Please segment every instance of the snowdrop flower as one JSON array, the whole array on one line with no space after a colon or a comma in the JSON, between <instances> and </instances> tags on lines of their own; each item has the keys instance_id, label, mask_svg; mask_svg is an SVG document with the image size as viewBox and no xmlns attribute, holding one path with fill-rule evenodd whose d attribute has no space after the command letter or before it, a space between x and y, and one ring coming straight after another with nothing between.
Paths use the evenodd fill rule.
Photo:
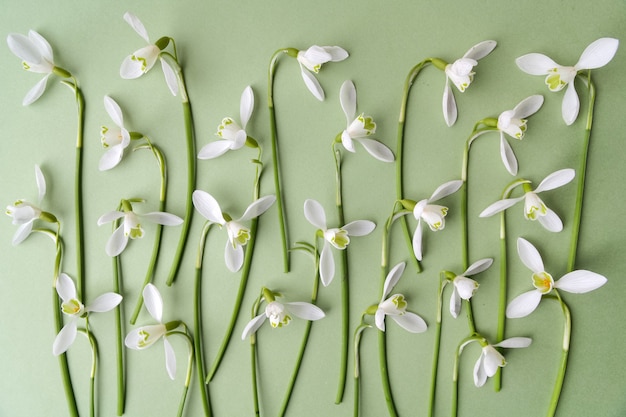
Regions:
<instances>
[{"instance_id":1,"label":"snowdrop flower","mask_svg":"<svg viewBox=\"0 0 626 417\"><path fill-rule=\"evenodd\" d=\"M235 272L239 270L242 266L244 257L243 248L248 242L250 238L250 229L241 223L257 217L269 209L276 199L274 195L265 196L258 199L251 203L239 219L233 220L231 216L222 212L217 200L207 192L200 190L193 191L192 200L194 205L198 212L208 220L221 226L226 228L228 234L228 238L225 248L225 259L226 265L230 271Z\"/></svg>"},{"instance_id":2,"label":"snowdrop flower","mask_svg":"<svg viewBox=\"0 0 626 417\"><path fill-rule=\"evenodd\" d=\"M537 196L538 193L554 189L567 184L574 179L575 173L574 169L563 169L550 174L539 184L535 190L531 190L528 183L523 184L525 194L520 197L503 199L495 202L480 213L479 217L489 217L510 207L520 201L524 200L524 217L529 220L537 220L546 229L553 232L560 232L563 228L563 223L557 214L546 206L544 202Z\"/></svg>"},{"instance_id":3,"label":"snowdrop flower","mask_svg":"<svg viewBox=\"0 0 626 417\"><path fill-rule=\"evenodd\" d=\"M427 325L421 317L414 313L406 311L408 305L403 294L394 294L388 297L389 294L400 278L405 268L405 263L401 262L392 268L385 279L382 298L376 309L375 316L375 323L377 328L384 332L385 330L385 319L387 316L394 320L399 325L406 330L413 333L420 333L426 331Z\"/></svg>"},{"instance_id":4,"label":"snowdrop flower","mask_svg":"<svg viewBox=\"0 0 626 417\"><path fill-rule=\"evenodd\" d=\"M315 76L320 70L323 64L330 62L337 62L345 60L349 56L347 51L340 47L336 46L320 46L314 45L306 50L298 51L296 58L300 66L303 79L308 89L318 100L323 101L325 96L322 88Z\"/></svg>"},{"instance_id":5,"label":"snowdrop flower","mask_svg":"<svg viewBox=\"0 0 626 417\"><path fill-rule=\"evenodd\" d=\"M92 312L106 312L111 310L117 306L122 300L122 296L116 293L110 292L101 295L94 300L91 304L86 306L78 299L75 285L72 279L66 273L61 273L56 282L56 289L59 296L62 300L61 309L64 314L69 317L69 320L64 326L57 335L53 344L53 354L57 356L65 352L73 343L77 334L77 320L80 318L85 318Z\"/></svg>"},{"instance_id":6,"label":"snowdrop flower","mask_svg":"<svg viewBox=\"0 0 626 417\"><path fill-rule=\"evenodd\" d=\"M14 225L19 225L12 239L12 245L18 245L28 237L32 231L33 223L38 219L53 223L57 221L56 217L52 214L44 211L38 207L22 199L18 199L13 205L8 205L6 209L6 214L10 216ZM46 192L46 183L45 178L39 166L35 164L35 174L38 191L38 204L40 204Z\"/></svg>"},{"instance_id":7,"label":"snowdrop flower","mask_svg":"<svg viewBox=\"0 0 626 417\"><path fill-rule=\"evenodd\" d=\"M99 218L97 222L98 226L123 218L123 222L113 233L107 242L105 249L107 254L112 257L119 255L127 246L129 239L135 239L142 238L144 234L142 224L144 220L153 223L170 226L180 225L183 221L180 217L166 212L152 212L144 214L135 213L132 209L131 203L127 200L122 200L122 207L123 211L113 211L106 213Z\"/></svg>"},{"instance_id":8,"label":"snowdrop flower","mask_svg":"<svg viewBox=\"0 0 626 417\"><path fill-rule=\"evenodd\" d=\"M516 63L521 70L532 75L546 75L545 83L551 91L555 92L567 87L562 104L562 117L567 125L571 125L577 118L580 106L579 99L574 84L575 77L581 71L594 69L602 67L609 63L616 53L619 43L618 39L610 38L600 38L589 45L582 53L577 63L573 66L561 66L545 55L537 53L531 53L517 58Z\"/></svg>"},{"instance_id":9,"label":"snowdrop flower","mask_svg":"<svg viewBox=\"0 0 626 417\"><path fill-rule=\"evenodd\" d=\"M130 134L124 126L123 118L123 114L118 104L110 96L104 96L104 106L106 111L116 126L111 129L105 126L101 126L101 140L103 147L107 150L101 158L99 162L99 171L108 170L118 165L122 158L125 150L130 145Z\"/></svg>"},{"instance_id":10,"label":"snowdrop flower","mask_svg":"<svg viewBox=\"0 0 626 417\"><path fill-rule=\"evenodd\" d=\"M447 207L439 205L429 204L451 194L457 191L463 184L463 180L453 180L443 184L436 189L430 198L421 200L417 203L411 200L402 200L403 205L408 208L418 222L412 239L413 249L416 259L421 261L423 252L422 247L422 222L426 223L432 231L439 231L444 229L445 225L445 217L448 211ZM399 215L407 214L410 212L404 212Z\"/></svg>"},{"instance_id":11,"label":"snowdrop flower","mask_svg":"<svg viewBox=\"0 0 626 417\"><path fill-rule=\"evenodd\" d=\"M139 77L148 72L154 65L159 58L160 60L167 85L173 95L176 96L179 90L176 72L169 62L161 57L161 51L169 43L170 39L166 37L159 39L154 45L150 42L147 31L141 21L132 13L126 12L123 17L126 22L133 28L137 34L145 40L148 45L136 51L125 58L120 67L120 76L124 79L134 79Z\"/></svg>"},{"instance_id":12,"label":"snowdrop flower","mask_svg":"<svg viewBox=\"0 0 626 417\"><path fill-rule=\"evenodd\" d=\"M480 43L469 49L462 57L451 64L447 64L444 69L446 76L446 80L443 98L443 112L445 121L448 126L452 126L455 122L457 118L457 109L454 95L450 86L450 80L460 92L464 92L469 86L473 80L474 74L473 67L478 65L478 61L488 55L497 45L496 41L488 40Z\"/></svg>"},{"instance_id":13,"label":"snowdrop flower","mask_svg":"<svg viewBox=\"0 0 626 417\"><path fill-rule=\"evenodd\" d=\"M367 138L376 132L376 124L370 116L367 116L362 113L356 117L356 110L357 106L356 97L356 90L352 81L348 80L342 84L340 91L340 103L347 120L347 127L340 135L341 142L346 150L350 152L355 152L354 142L361 143L368 153L377 159L386 162L394 162L394 154L384 145L376 140Z\"/></svg>"},{"instance_id":14,"label":"snowdrop flower","mask_svg":"<svg viewBox=\"0 0 626 417\"><path fill-rule=\"evenodd\" d=\"M218 128L217 135L222 139L205 145L200 151L198 155L198 159L212 159L221 155L230 150L236 150L241 148L245 145L248 138L246 130L246 126L250 118L254 108L254 96L253 91L250 86L247 86L242 93L240 103L240 116L241 126L233 119L229 117L224 118Z\"/></svg>"},{"instance_id":15,"label":"snowdrop flower","mask_svg":"<svg viewBox=\"0 0 626 417\"><path fill-rule=\"evenodd\" d=\"M275 301L276 294L263 287L263 297L267 304L264 312L253 318L244 328L241 338L244 340L255 333L268 318L272 328L279 328L289 324L293 316L306 320L314 321L325 317L325 313L318 307L310 303L304 302L294 302L282 303Z\"/></svg>"},{"instance_id":16,"label":"snowdrop flower","mask_svg":"<svg viewBox=\"0 0 626 417\"><path fill-rule=\"evenodd\" d=\"M460 275L455 276L451 281L453 285L453 291L450 300L450 314L456 319L461 309L461 300L470 300L480 285L474 280L468 277L484 271L492 265L493 261L491 258L486 258L475 262Z\"/></svg>"},{"instance_id":17,"label":"snowdrop flower","mask_svg":"<svg viewBox=\"0 0 626 417\"><path fill-rule=\"evenodd\" d=\"M53 56L53 52L51 46L45 38L35 31L30 30L27 37L21 34L13 33L9 34L7 38L7 43L11 52L23 61L23 66L25 70L46 75L29 91L23 100L23 105L27 106L39 99L46 89L47 81L51 74L55 74L64 78L72 77L70 73L63 69L55 66Z\"/></svg>"},{"instance_id":18,"label":"snowdrop flower","mask_svg":"<svg viewBox=\"0 0 626 417\"><path fill-rule=\"evenodd\" d=\"M524 348L530 346L532 339L525 337L512 337L493 345L489 344L485 341L482 343L486 343L482 347L481 353L474 367L473 373L475 386L478 387L482 387L486 382L487 378L495 375L499 367L504 367L507 363L503 355L496 349L497 347L506 348Z\"/></svg>"},{"instance_id":19,"label":"snowdrop flower","mask_svg":"<svg viewBox=\"0 0 626 417\"><path fill-rule=\"evenodd\" d=\"M350 236L363 236L372 232L375 227L375 223L367 220L357 220L349 223L339 228L328 228L326 224L326 217L324 209L320 203L315 200L307 199L304 204L304 213L307 220L318 229L318 233L324 238L324 245L320 254L320 277L324 286L328 286L332 282L335 272L335 265L331 248L332 246L340 250L345 250L350 242Z\"/></svg>"},{"instance_id":20,"label":"snowdrop flower","mask_svg":"<svg viewBox=\"0 0 626 417\"><path fill-rule=\"evenodd\" d=\"M159 324L143 326L133 330L125 337L125 344L128 348L136 350L142 350L149 347L162 338L164 346L166 370L170 378L174 381L176 372L176 358L174 350L168 339L168 333L182 325L180 321L174 321L166 323L162 323L163 305L162 297L155 285L149 283L144 287L143 294L145 305L151 317Z\"/></svg>"},{"instance_id":21,"label":"snowdrop flower","mask_svg":"<svg viewBox=\"0 0 626 417\"><path fill-rule=\"evenodd\" d=\"M541 256L535 247L529 242L522 238L518 238L517 246L519 256L524 265L533 272L532 277L533 285L535 289L520 295L511 301L506 310L506 316L509 318L518 318L527 316L536 309L543 295L548 294L554 289L557 289L577 294L589 292L602 286L608 281L605 277L596 273L585 270L576 270L568 273L555 282L552 275L545 271L544 265Z\"/></svg>"}]
</instances>

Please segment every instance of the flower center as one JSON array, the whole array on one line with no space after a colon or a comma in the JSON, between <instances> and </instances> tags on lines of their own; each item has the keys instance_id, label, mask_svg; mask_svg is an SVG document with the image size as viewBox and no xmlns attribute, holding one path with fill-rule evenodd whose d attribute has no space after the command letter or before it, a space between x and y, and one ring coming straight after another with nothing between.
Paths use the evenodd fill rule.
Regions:
<instances>
[{"instance_id":1,"label":"flower center","mask_svg":"<svg viewBox=\"0 0 626 417\"><path fill-rule=\"evenodd\" d=\"M549 293L553 287L554 283L552 276L548 272L542 271L544 272L534 273L532 277L533 279L533 286L543 294Z\"/></svg>"},{"instance_id":2,"label":"flower center","mask_svg":"<svg viewBox=\"0 0 626 417\"><path fill-rule=\"evenodd\" d=\"M79 315L83 312L84 308L83 304L81 303L76 299L71 299L71 300L64 302L61 307L63 313L64 313L71 316Z\"/></svg>"},{"instance_id":3,"label":"flower center","mask_svg":"<svg viewBox=\"0 0 626 417\"><path fill-rule=\"evenodd\" d=\"M138 342L138 346L143 348L149 345L148 340L150 336L150 334L147 330L143 329L138 331L138 333L141 338Z\"/></svg>"},{"instance_id":4,"label":"flower center","mask_svg":"<svg viewBox=\"0 0 626 417\"><path fill-rule=\"evenodd\" d=\"M326 236L327 240L336 248L342 250L346 248L350 242L350 239L348 234L345 230L341 229L331 229L327 231Z\"/></svg>"},{"instance_id":5,"label":"flower center","mask_svg":"<svg viewBox=\"0 0 626 417\"><path fill-rule=\"evenodd\" d=\"M577 71L572 67L559 67L557 68L552 68L548 70L548 74L545 80L545 84L548 86L551 91L559 91L565 87L569 83L573 81L576 75Z\"/></svg>"},{"instance_id":6,"label":"flower center","mask_svg":"<svg viewBox=\"0 0 626 417\"><path fill-rule=\"evenodd\" d=\"M395 307L397 314L401 314L399 315L405 314L406 310L408 304L402 294L397 294L392 297L391 300Z\"/></svg>"}]
</instances>

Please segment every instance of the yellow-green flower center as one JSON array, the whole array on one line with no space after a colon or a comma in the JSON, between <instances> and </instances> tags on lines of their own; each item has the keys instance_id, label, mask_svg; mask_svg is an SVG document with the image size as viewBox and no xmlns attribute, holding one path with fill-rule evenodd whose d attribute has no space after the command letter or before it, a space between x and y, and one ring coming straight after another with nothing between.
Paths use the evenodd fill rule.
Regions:
<instances>
[{"instance_id":1,"label":"yellow-green flower center","mask_svg":"<svg viewBox=\"0 0 626 417\"><path fill-rule=\"evenodd\" d=\"M61 307L63 313L67 314L68 315L76 315L81 313L83 309L83 305L79 301L75 299L71 299L71 300L64 302Z\"/></svg>"},{"instance_id":2,"label":"yellow-green flower center","mask_svg":"<svg viewBox=\"0 0 626 417\"><path fill-rule=\"evenodd\" d=\"M532 277L534 287L538 290L543 294L549 293L553 287L554 283L552 276L548 272L542 271L544 272L534 273Z\"/></svg>"}]
</instances>

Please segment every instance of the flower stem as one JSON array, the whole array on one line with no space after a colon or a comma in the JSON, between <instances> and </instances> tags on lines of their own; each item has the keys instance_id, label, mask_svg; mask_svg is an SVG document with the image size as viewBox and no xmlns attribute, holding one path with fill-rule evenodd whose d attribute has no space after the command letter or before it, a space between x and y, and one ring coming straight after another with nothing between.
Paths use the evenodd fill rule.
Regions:
<instances>
[{"instance_id":1,"label":"flower stem","mask_svg":"<svg viewBox=\"0 0 626 417\"><path fill-rule=\"evenodd\" d=\"M593 114L596 96L595 87L591 79L591 71L587 71L586 79L581 77L587 85L588 99L588 103L587 118L582 153L578 175L578 179L577 192L574 215L570 251L568 261L567 271L570 272L574 270L576 261L578 243L580 231L585 181L591 133L593 118Z\"/></svg>"},{"instance_id":2,"label":"flower stem","mask_svg":"<svg viewBox=\"0 0 626 417\"><path fill-rule=\"evenodd\" d=\"M559 302L564 316L564 326L560 364L551 399L547 415L548 417L552 417L555 415L561 393L566 371L568 359L572 328L571 321L571 314L569 308L560 296L558 292L554 290L555 296L549 295L548 297L554 298Z\"/></svg>"},{"instance_id":3,"label":"flower stem","mask_svg":"<svg viewBox=\"0 0 626 417\"><path fill-rule=\"evenodd\" d=\"M438 365L440 353L440 348L442 325L443 292L448 282L443 271L440 274L438 293L438 296L435 333L433 355L433 361L431 371L431 379L428 415L430 417L434 416L435 395L436 391L436 385L438 370Z\"/></svg>"},{"instance_id":4,"label":"flower stem","mask_svg":"<svg viewBox=\"0 0 626 417\"><path fill-rule=\"evenodd\" d=\"M194 360L194 342L192 338L188 333L188 331L183 332L181 331L173 331L168 333L168 335L178 334L182 336L186 341L188 345L188 360L186 377L182 394L178 410L177 417L182 417L184 412L185 404L187 395L191 381L192 374L193 370ZM202 383L199 387L203 388Z\"/></svg>"},{"instance_id":5,"label":"flower stem","mask_svg":"<svg viewBox=\"0 0 626 417\"><path fill-rule=\"evenodd\" d=\"M381 378L383 389L388 410L390 417L397 417L397 413L392 393L389 377L387 360L386 343L386 333L382 331L378 331L379 353L379 362L380 366Z\"/></svg>"},{"instance_id":6,"label":"flower stem","mask_svg":"<svg viewBox=\"0 0 626 417\"><path fill-rule=\"evenodd\" d=\"M353 410L353 417L359 417L360 399L360 356L359 352L360 344L362 333L366 328L370 328L372 326L363 322L363 316L360 324L356 329L354 335L354 387Z\"/></svg>"},{"instance_id":7,"label":"flower stem","mask_svg":"<svg viewBox=\"0 0 626 417\"><path fill-rule=\"evenodd\" d=\"M453 370L451 404L451 417L456 417L458 412L458 384L459 370L460 356L465 346L469 343L473 341L477 341L480 337L474 334L467 337L460 342L455 353L454 363Z\"/></svg>"},{"instance_id":8,"label":"flower stem","mask_svg":"<svg viewBox=\"0 0 626 417\"><path fill-rule=\"evenodd\" d=\"M86 321L86 329L78 329L81 333L85 334L90 343L92 354L92 365L90 375L90 416L95 417L95 379L97 367L98 353L98 349L96 340L92 333L88 329L88 321Z\"/></svg>"},{"instance_id":9,"label":"flower stem","mask_svg":"<svg viewBox=\"0 0 626 417\"><path fill-rule=\"evenodd\" d=\"M399 118L397 138L396 155L396 199L400 200L404 198L403 180L403 163L404 135L406 120L406 112L410 90L413 83L421 70L431 63L433 59L429 58L414 66L410 71L405 81L404 85ZM408 226L408 222L406 218L402 217L401 222L406 243L410 253L412 254L412 238ZM421 263L413 256L409 256L413 261L418 273L422 271Z\"/></svg>"},{"instance_id":10,"label":"flower stem","mask_svg":"<svg viewBox=\"0 0 626 417\"><path fill-rule=\"evenodd\" d=\"M83 198L82 186L83 168L83 145L84 123L85 115L84 108L85 104L82 92L78 86L78 82L74 79L73 83L66 83L74 90L78 116L77 119L77 131L75 165L75 211L76 243L77 281L77 291L78 295L82 300L86 299L84 274L85 264L84 255Z\"/></svg>"},{"instance_id":11,"label":"flower stem","mask_svg":"<svg viewBox=\"0 0 626 417\"><path fill-rule=\"evenodd\" d=\"M120 416L124 414L125 406L125 395L126 397L125 383L124 345L123 344L124 332L122 316L122 304L120 303L115 309L116 333L116 348L117 370L117 415ZM113 275L113 282L114 292L120 294L122 293L121 288L121 259L119 255L115 257L112 257ZM118 221L114 221L114 230L118 225Z\"/></svg>"},{"instance_id":12,"label":"flower stem","mask_svg":"<svg viewBox=\"0 0 626 417\"><path fill-rule=\"evenodd\" d=\"M252 384L253 404L255 416L260 416L259 400L257 380L257 366L256 337L256 333L250 334L251 360L251 380ZM254 303L251 313L251 317L253 318L257 315L263 295L263 291L261 293Z\"/></svg>"}]
</instances>

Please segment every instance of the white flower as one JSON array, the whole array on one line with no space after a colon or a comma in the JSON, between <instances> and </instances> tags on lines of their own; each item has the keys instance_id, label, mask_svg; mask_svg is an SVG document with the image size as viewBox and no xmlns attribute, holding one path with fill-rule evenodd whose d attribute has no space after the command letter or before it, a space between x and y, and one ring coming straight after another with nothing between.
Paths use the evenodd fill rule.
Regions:
<instances>
[{"instance_id":1,"label":"white flower","mask_svg":"<svg viewBox=\"0 0 626 417\"><path fill-rule=\"evenodd\" d=\"M508 348L523 348L527 347L532 343L532 339L525 337L513 337L505 340L493 345L487 344L482 347L481 355L479 357L475 365L473 374L474 378L475 387L481 387L485 384L488 377L494 376L499 367L504 367L506 363L504 356L495 347Z\"/></svg>"},{"instance_id":2,"label":"white flower","mask_svg":"<svg viewBox=\"0 0 626 417\"><path fill-rule=\"evenodd\" d=\"M401 262L392 268L385 279L382 298L375 313L375 322L378 329L385 332L385 317L389 316L392 319L399 325L406 330L413 333L420 333L426 331L427 325L421 317L414 313L406 311L407 303L403 294L395 294L387 297L400 278L405 268L405 263Z\"/></svg>"},{"instance_id":3,"label":"white flower","mask_svg":"<svg viewBox=\"0 0 626 417\"><path fill-rule=\"evenodd\" d=\"M304 212L306 219L322 233L324 238L324 245L320 254L320 277L324 286L328 286L332 282L335 272L335 265L332 253L330 247L332 246L340 250L345 250L350 242L350 236L363 236L372 232L375 227L375 223L367 220L357 220L349 223L339 228L328 228L326 224L326 217L324 209L320 203L315 200L307 199L304 204Z\"/></svg>"},{"instance_id":4,"label":"white flower","mask_svg":"<svg viewBox=\"0 0 626 417\"><path fill-rule=\"evenodd\" d=\"M347 128L341 133L341 140L345 149L351 152L355 152L354 141L361 143L368 153L377 159L386 162L394 162L394 156L391 150L377 140L367 138L376 132L376 124L371 117L363 114L356 116L356 110L357 106L356 97L356 90L352 81L347 80L342 85L340 91L340 103L347 120Z\"/></svg>"},{"instance_id":5,"label":"white flower","mask_svg":"<svg viewBox=\"0 0 626 417\"><path fill-rule=\"evenodd\" d=\"M266 306L265 310L262 314L258 315L248 322L243 331L241 336L242 340L256 332L268 318L271 325L274 329L288 325L292 318L291 315L303 319L313 321L325 317L325 313L318 307L310 303L304 302L294 302L282 303L272 300Z\"/></svg>"},{"instance_id":6,"label":"white flower","mask_svg":"<svg viewBox=\"0 0 626 417\"><path fill-rule=\"evenodd\" d=\"M516 63L521 70L532 75L547 75L545 82L551 91L559 91L567 86L562 105L562 117L566 124L570 125L577 119L580 103L574 84L575 78L579 71L594 69L602 67L609 63L616 53L619 43L618 39L610 38L600 38L589 45L582 53L577 63L573 66L561 66L545 55L537 53L531 53L517 58Z\"/></svg>"},{"instance_id":7,"label":"white flower","mask_svg":"<svg viewBox=\"0 0 626 417\"><path fill-rule=\"evenodd\" d=\"M50 214L44 212L38 207L22 199L15 201L14 205L8 205L6 209L6 214L13 218L12 223L19 226L12 239L12 245L17 245L26 239L32 231L34 221ZM39 166L35 164L35 174L38 191L38 205L46 194L46 182L42 172Z\"/></svg>"},{"instance_id":8,"label":"white flower","mask_svg":"<svg viewBox=\"0 0 626 417\"><path fill-rule=\"evenodd\" d=\"M64 326L57 335L53 344L53 354L57 356L65 352L71 346L75 339L77 334L77 319L84 318L91 312L106 312L111 310L117 306L122 300L122 296L116 293L110 292L101 295L94 300L90 305L84 306L77 296L76 288L72 279L63 272L58 277L56 283L56 289L59 296L62 300L61 309L64 314L69 317L69 320Z\"/></svg>"},{"instance_id":9,"label":"white flower","mask_svg":"<svg viewBox=\"0 0 626 417\"><path fill-rule=\"evenodd\" d=\"M461 275L457 275L452 281L453 289L450 300L450 313L455 318L457 317L461 309L461 299L466 300L470 300L480 285L474 280L468 277L484 271L492 265L493 261L491 258L486 258L475 262L466 269Z\"/></svg>"},{"instance_id":10,"label":"white flower","mask_svg":"<svg viewBox=\"0 0 626 417\"><path fill-rule=\"evenodd\" d=\"M120 67L120 76L125 79L134 79L139 77L148 72L160 57L162 68L168 88L175 97L178 93L178 80L175 71L166 59L161 58L161 50L157 45L150 43L147 31L142 23L136 16L129 12L124 13L124 19L135 31L140 36L149 44L125 58Z\"/></svg>"},{"instance_id":11,"label":"white flower","mask_svg":"<svg viewBox=\"0 0 626 417\"><path fill-rule=\"evenodd\" d=\"M200 151L198 155L198 159L211 159L219 156L225 153L229 150L236 150L242 148L245 144L248 136L246 130L246 126L250 118L254 108L254 96L253 91L250 86L247 86L242 93L240 103L240 116L241 126L230 117L224 118L218 128L217 135L222 139L205 145Z\"/></svg>"},{"instance_id":12,"label":"white flower","mask_svg":"<svg viewBox=\"0 0 626 417\"><path fill-rule=\"evenodd\" d=\"M234 220L228 215L222 212L217 200L207 192L200 190L194 190L192 197L193 204L200 214L210 221L226 228L228 234L228 238L225 248L225 259L226 265L230 271L235 272L239 270L242 266L244 257L243 248L248 242L251 236L250 229L243 225L242 223L257 217L269 209L276 199L274 195L265 196L256 200L249 205L242 216L238 219Z\"/></svg>"},{"instance_id":13,"label":"white flower","mask_svg":"<svg viewBox=\"0 0 626 417\"><path fill-rule=\"evenodd\" d=\"M447 214L448 208L444 206L430 204L430 203L445 197L457 191L463 185L463 181L459 180L454 180L443 184L436 189L430 198L422 200L416 203L412 212L414 217L418 222L412 239L414 254L418 260L422 261L422 222L426 223L432 231L436 231L443 230L445 226L445 217Z\"/></svg>"},{"instance_id":14,"label":"white flower","mask_svg":"<svg viewBox=\"0 0 626 417\"><path fill-rule=\"evenodd\" d=\"M109 128L105 126L101 126L101 140L103 147L107 149L105 153L101 158L99 162L99 171L108 170L116 166L121 161L125 149L130 145L130 135L128 131L124 126L123 118L123 114L118 104L110 96L104 96L104 106L106 111L116 126L115 128Z\"/></svg>"},{"instance_id":15,"label":"white flower","mask_svg":"<svg viewBox=\"0 0 626 417\"><path fill-rule=\"evenodd\" d=\"M568 273L558 280L554 280L551 274L545 271L543 262L541 256L535 247L529 242L522 238L518 238L518 253L524 265L533 272L532 277L533 285L535 289L520 295L511 301L506 310L506 316L509 318L518 318L527 316L535 310L541 300L542 296L551 292L553 288L573 293L585 293L597 289L606 283L607 279L603 276L593 272L584 270L576 270Z\"/></svg>"},{"instance_id":16,"label":"white flower","mask_svg":"<svg viewBox=\"0 0 626 417\"><path fill-rule=\"evenodd\" d=\"M527 121L526 118L538 111L542 105L544 100L542 95L533 95L521 101L514 109L505 111L498 116L497 124L497 128L500 132L500 150L502 161L509 173L516 176L518 169L518 165L517 160L510 145L505 138L505 133L515 139L522 140L526 130Z\"/></svg>"},{"instance_id":17,"label":"white flower","mask_svg":"<svg viewBox=\"0 0 626 417\"><path fill-rule=\"evenodd\" d=\"M324 63L331 62L337 62L345 60L349 56L347 51L340 47L336 46L320 46L314 45L304 51L299 51L296 58L300 65L302 77L309 91L320 101L324 101L324 91L313 73L318 73Z\"/></svg>"},{"instance_id":18,"label":"white flower","mask_svg":"<svg viewBox=\"0 0 626 417\"><path fill-rule=\"evenodd\" d=\"M170 226L180 225L183 221L180 217L166 212L152 212L144 214L135 213L127 200L123 200L123 211L113 211L106 213L99 218L97 222L99 226L116 220L123 217L123 222L113 233L107 242L105 249L107 254L112 257L118 255L126 248L129 238L132 239L142 238L144 233L142 226L143 220L153 223Z\"/></svg>"},{"instance_id":19,"label":"white flower","mask_svg":"<svg viewBox=\"0 0 626 417\"><path fill-rule=\"evenodd\" d=\"M563 228L563 223L557 214L546 206L542 200L536 194L557 188L567 184L574 178L576 172L572 169L563 169L550 174L539 184L535 190L526 189L523 196L515 198L509 198L497 201L480 213L479 217L489 217L510 207L522 200L525 200L524 209L524 217L529 220L537 220L546 229L553 232L560 232Z\"/></svg>"},{"instance_id":20,"label":"white flower","mask_svg":"<svg viewBox=\"0 0 626 417\"><path fill-rule=\"evenodd\" d=\"M46 75L29 91L23 100L23 106L29 105L41 97L46 88L48 78L56 69L53 58L53 52L51 47L45 38L35 31L30 30L27 37L21 34L14 33L8 34L7 41L10 51L23 61L23 66L25 70ZM61 70L58 74L70 76Z\"/></svg>"},{"instance_id":21,"label":"white flower","mask_svg":"<svg viewBox=\"0 0 626 417\"><path fill-rule=\"evenodd\" d=\"M165 363L167 372L170 378L174 381L176 372L176 357L172 346L168 340L167 332L180 326L180 322L175 321L167 323L162 323L163 301L160 292L153 284L149 283L144 287L143 294L144 303L151 317L159 323L154 325L143 326L133 330L125 337L125 344L128 348L136 350L142 350L151 346L162 337L163 339L165 354Z\"/></svg>"},{"instance_id":22,"label":"white flower","mask_svg":"<svg viewBox=\"0 0 626 417\"><path fill-rule=\"evenodd\" d=\"M457 118L457 109L455 99L450 84L450 80L455 85L460 92L464 92L469 86L473 80L474 73L472 70L478 63L477 61L488 55L497 45L496 41L489 40L479 43L471 48L459 59L445 67L446 81L443 97L443 112L445 121L448 126L452 126L455 122Z\"/></svg>"}]
</instances>

